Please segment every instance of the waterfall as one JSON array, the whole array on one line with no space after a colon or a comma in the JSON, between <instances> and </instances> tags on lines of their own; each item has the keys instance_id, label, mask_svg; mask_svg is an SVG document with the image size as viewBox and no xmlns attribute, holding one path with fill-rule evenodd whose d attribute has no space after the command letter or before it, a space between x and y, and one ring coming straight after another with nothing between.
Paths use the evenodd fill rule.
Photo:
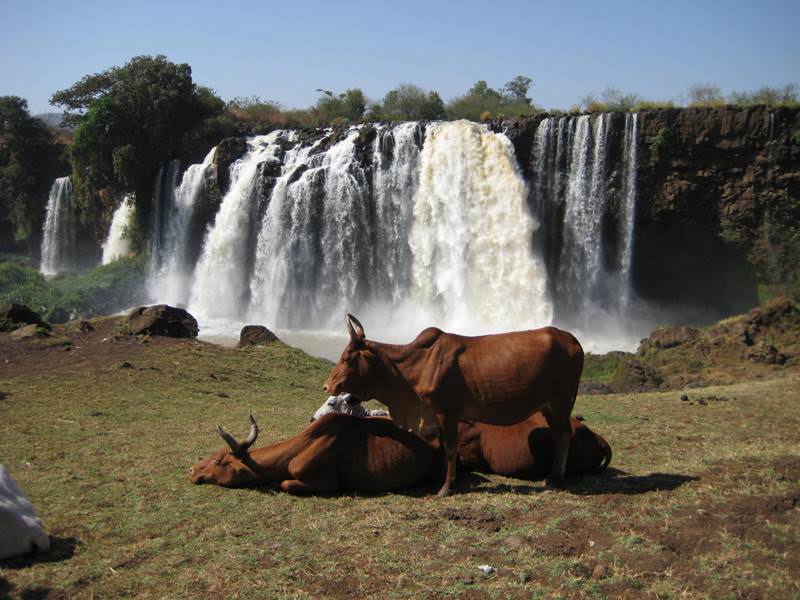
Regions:
<instances>
[{"instance_id":1,"label":"waterfall","mask_svg":"<svg viewBox=\"0 0 800 600\"><path fill-rule=\"evenodd\" d=\"M41 252L41 260L40 271L44 274L50 275L76 268L76 227L72 185L69 177L56 178L50 190L46 211Z\"/></svg>"},{"instance_id":2,"label":"waterfall","mask_svg":"<svg viewBox=\"0 0 800 600\"><path fill-rule=\"evenodd\" d=\"M372 159L373 173L372 187L374 192L376 218L374 247L376 260L380 263L380 268L375 270L375 286L378 296L375 301L383 300L393 305L405 299L410 285L411 250L408 238L412 220L413 202L419 182L419 166L420 144L423 132L420 123L410 122L390 128L379 129L375 140Z\"/></svg>"},{"instance_id":3,"label":"waterfall","mask_svg":"<svg viewBox=\"0 0 800 600\"><path fill-rule=\"evenodd\" d=\"M172 187L177 177L177 163L168 170L167 184L169 187L166 194L161 194L169 200L165 206L161 206L158 231L160 240L157 252L159 260L154 269L151 269L148 284L151 296L157 296L161 301L176 305L184 305L188 302L189 289L193 267L188 261L188 241L189 228L199 200L203 192L206 178L213 165L216 154L216 146L206 156L202 163L192 165L184 172L181 182L177 187ZM165 218L165 224L160 223Z\"/></svg>"},{"instance_id":4,"label":"waterfall","mask_svg":"<svg viewBox=\"0 0 800 600\"><path fill-rule=\"evenodd\" d=\"M177 168L166 169L157 185L159 222L154 215L154 252L159 260L151 278L154 300L187 304L206 332L231 332L247 320L285 332L341 332L342 315L350 311L369 323L371 336L405 342L426 325L468 334L542 326L553 322L589 335L607 336L599 322L624 322L630 302L636 196L637 116L631 113L614 131L611 114L543 118L537 125L531 159L531 185L524 180L509 138L470 121L389 124L326 130L308 141L303 134L281 131L248 139L247 153L230 167L230 185L198 249L196 238L205 185L214 166L214 150L198 165L189 166L179 185L174 184Z\"/></svg>"},{"instance_id":5,"label":"waterfall","mask_svg":"<svg viewBox=\"0 0 800 600\"><path fill-rule=\"evenodd\" d=\"M623 322L631 317L625 313L630 304L632 293L632 268L637 187L637 140L638 114L626 114L624 132L616 137L612 129L612 115L605 113L593 117L589 115L543 119L537 127L531 164L533 186L531 204L534 214L545 226L543 246L549 275L555 280L553 288L557 309L556 322L588 331L599 331L599 320ZM621 175L607 163L615 151L620 158ZM610 148L617 143L616 151Z\"/></svg>"},{"instance_id":6,"label":"waterfall","mask_svg":"<svg viewBox=\"0 0 800 600\"><path fill-rule=\"evenodd\" d=\"M483 126L464 120L450 123L434 123L428 127L420 161L420 184L415 196L410 241L413 256L412 275L412 297L425 310L432 321L457 330L469 332L507 330L547 324L552 316L552 309L548 296L545 269L533 252L531 240L538 225L526 208L528 190L517 165L510 142L504 135L491 133Z\"/></svg>"},{"instance_id":7,"label":"waterfall","mask_svg":"<svg viewBox=\"0 0 800 600\"><path fill-rule=\"evenodd\" d=\"M205 318L231 318L244 313L249 290L248 255L250 251L251 221L255 215L257 203L259 168L264 162L276 162L281 142L288 135L283 130L249 139L247 153L231 166L231 183L214 221L205 238L203 249L194 274L190 297L190 309Z\"/></svg>"},{"instance_id":8,"label":"waterfall","mask_svg":"<svg viewBox=\"0 0 800 600\"><path fill-rule=\"evenodd\" d=\"M130 244L127 234L127 230L135 213L135 207L134 196L130 194L124 195L119 207L115 210L106 240L102 246L102 255L101 264L105 265L113 261L126 256L130 253Z\"/></svg>"},{"instance_id":9,"label":"waterfall","mask_svg":"<svg viewBox=\"0 0 800 600\"><path fill-rule=\"evenodd\" d=\"M174 193L180 165L179 160L173 160L167 165L166 173L162 166L158 173L154 185L152 201L151 230L149 249L149 281L152 282L164 262L169 258L165 253L164 243L165 229L165 218L174 201Z\"/></svg>"},{"instance_id":10,"label":"waterfall","mask_svg":"<svg viewBox=\"0 0 800 600\"><path fill-rule=\"evenodd\" d=\"M324 152L314 152L315 148L295 148L287 153L281 175L272 192L259 234L253 280L251 284L252 298L250 314L275 326L307 329L327 326L334 317L338 323L346 310L352 310L367 293L367 275L373 262L370 257L369 237L368 190L366 175L356 159L355 142L359 132L353 128L347 136Z\"/></svg>"},{"instance_id":11,"label":"waterfall","mask_svg":"<svg viewBox=\"0 0 800 600\"><path fill-rule=\"evenodd\" d=\"M621 307L625 308L630 304L631 288L631 272L633 252L635 216L636 206L637 165L637 149L638 115L634 113L626 113L625 118L624 157L625 165L624 199L621 212L622 216L622 245L619 268L620 278Z\"/></svg>"}]
</instances>

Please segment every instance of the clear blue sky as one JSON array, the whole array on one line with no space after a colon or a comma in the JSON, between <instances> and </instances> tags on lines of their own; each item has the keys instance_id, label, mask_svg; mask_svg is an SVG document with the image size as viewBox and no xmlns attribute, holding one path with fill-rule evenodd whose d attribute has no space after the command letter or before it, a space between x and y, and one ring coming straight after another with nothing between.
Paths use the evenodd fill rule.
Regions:
<instances>
[{"instance_id":1,"label":"clear blue sky","mask_svg":"<svg viewBox=\"0 0 800 600\"><path fill-rule=\"evenodd\" d=\"M32 113L55 111L48 103L51 94L86 75L123 63L138 54L164 54L174 61L190 63L195 81L211 87L224 98L254 95L278 101L286 107L305 107L317 101L316 87L340 91L358 85L371 99L379 99L398 83L407 82L438 90L446 101L464 92L479 78L498 88L519 73L534 79L531 95L538 106L568 108L589 93L598 94L608 85L652 99L677 99L693 83L712 82L727 92L800 81L800 0L577 2L402 1L398 2L294 1L156 2L0 0L0 95L13 94L28 98Z\"/></svg>"}]
</instances>

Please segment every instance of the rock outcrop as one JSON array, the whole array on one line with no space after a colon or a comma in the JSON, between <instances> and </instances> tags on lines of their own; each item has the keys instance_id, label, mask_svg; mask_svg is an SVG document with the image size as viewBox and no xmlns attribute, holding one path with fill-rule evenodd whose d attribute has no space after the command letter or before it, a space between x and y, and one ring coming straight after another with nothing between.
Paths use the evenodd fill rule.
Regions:
<instances>
[{"instance_id":1,"label":"rock outcrop","mask_svg":"<svg viewBox=\"0 0 800 600\"><path fill-rule=\"evenodd\" d=\"M172 307L164 304L140 307L135 309L128 315L127 322L128 332L134 335L148 334L182 338L197 337L199 330L196 319L184 309Z\"/></svg>"},{"instance_id":2,"label":"rock outcrop","mask_svg":"<svg viewBox=\"0 0 800 600\"><path fill-rule=\"evenodd\" d=\"M12 303L0 304L0 331L11 331L27 325L35 325L46 329L50 329L50 325L43 320L40 315L25 305Z\"/></svg>"},{"instance_id":3,"label":"rock outcrop","mask_svg":"<svg viewBox=\"0 0 800 600\"><path fill-rule=\"evenodd\" d=\"M264 345L281 341L278 337L266 327L259 325L245 325L240 332L240 338L237 347L242 348L257 345Z\"/></svg>"}]
</instances>

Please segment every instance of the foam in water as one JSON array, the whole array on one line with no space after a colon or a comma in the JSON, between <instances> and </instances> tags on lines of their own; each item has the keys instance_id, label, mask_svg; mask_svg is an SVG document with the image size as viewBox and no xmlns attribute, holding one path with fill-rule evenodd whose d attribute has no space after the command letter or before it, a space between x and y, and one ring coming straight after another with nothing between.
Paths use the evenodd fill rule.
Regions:
<instances>
[{"instance_id":1,"label":"foam in water","mask_svg":"<svg viewBox=\"0 0 800 600\"><path fill-rule=\"evenodd\" d=\"M49 193L42 241L40 270L43 274L50 275L74 269L76 265L76 241L75 214L71 181L69 177L62 177L55 180Z\"/></svg>"},{"instance_id":2,"label":"foam in water","mask_svg":"<svg viewBox=\"0 0 800 600\"><path fill-rule=\"evenodd\" d=\"M133 194L125 194L119 207L115 210L106 240L102 247L102 255L101 264L105 265L113 261L128 255L131 251L130 242L127 236L127 230L135 213L135 203Z\"/></svg>"}]
</instances>

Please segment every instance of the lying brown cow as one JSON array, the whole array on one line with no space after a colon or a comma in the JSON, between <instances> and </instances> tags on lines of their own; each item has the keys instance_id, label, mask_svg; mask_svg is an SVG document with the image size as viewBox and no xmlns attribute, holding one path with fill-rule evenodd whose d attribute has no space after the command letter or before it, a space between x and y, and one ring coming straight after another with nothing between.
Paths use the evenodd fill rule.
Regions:
<instances>
[{"instance_id":1,"label":"lying brown cow","mask_svg":"<svg viewBox=\"0 0 800 600\"><path fill-rule=\"evenodd\" d=\"M459 422L459 441L458 452L459 466L466 470L474 470L525 479L540 479L545 477L550 470L554 456L553 439L546 420L542 414L537 412L523 422L509 426L499 426L469 421ZM566 467L566 475L573 476L599 472L605 469L611 461L612 451L606 440L592 431L578 419L571 418L572 433Z\"/></svg>"},{"instance_id":2,"label":"lying brown cow","mask_svg":"<svg viewBox=\"0 0 800 600\"><path fill-rule=\"evenodd\" d=\"M486 472L524 479L543 479L551 468L554 452L552 436L546 420L542 414L537 412L523 422L509 426L498 426L464 420L459 423L458 464L459 469ZM566 475L575 476L599 472L605 469L611 461L612 453L607 441L592 431L577 418L571 418L572 433L567 462ZM361 417L369 417L371 413L353 401L349 393L329 398L310 419L314 421L320 415L335 413L349 414ZM435 436L429 440L435 442Z\"/></svg>"},{"instance_id":3,"label":"lying brown cow","mask_svg":"<svg viewBox=\"0 0 800 600\"><path fill-rule=\"evenodd\" d=\"M390 420L381 418L362 419L344 414L328 414L314 421L299 434L287 440L254 450L249 449L258 436L258 426L251 415L251 432L244 441L238 442L220 426L218 431L230 448L221 450L190 468L190 479L195 483L210 483L228 487L238 487L279 482L282 490L295 494L313 494L348 490L365 493L381 493L413 486L422 482L429 474L434 461L435 451L416 435L396 427Z\"/></svg>"},{"instance_id":4,"label":"lying brown cow","mask_svg":"<svg viewBox=\"0 0 800 600\"><path fill-rule=\"evenodd\" d=\"M469 337L444 332L436 328L425 329L408 345L385 344L366 339L363 327L351 314L347 321L350 341L322 388L332 396L347 392L360 399L386 398L392 416L407 411L410 406L425 418L425 411L432 413L440 430L447 461L447 474L439 496L448 494L456 473L459 420L470 420L497 425L511 425L524 420L538 410L544 414L554 439L554 458L547 480L557 483L565 476L571 434L570 419L583 366L583 350L574 336L554 327L492 335Z\"/></svg>"}]
</instances>

